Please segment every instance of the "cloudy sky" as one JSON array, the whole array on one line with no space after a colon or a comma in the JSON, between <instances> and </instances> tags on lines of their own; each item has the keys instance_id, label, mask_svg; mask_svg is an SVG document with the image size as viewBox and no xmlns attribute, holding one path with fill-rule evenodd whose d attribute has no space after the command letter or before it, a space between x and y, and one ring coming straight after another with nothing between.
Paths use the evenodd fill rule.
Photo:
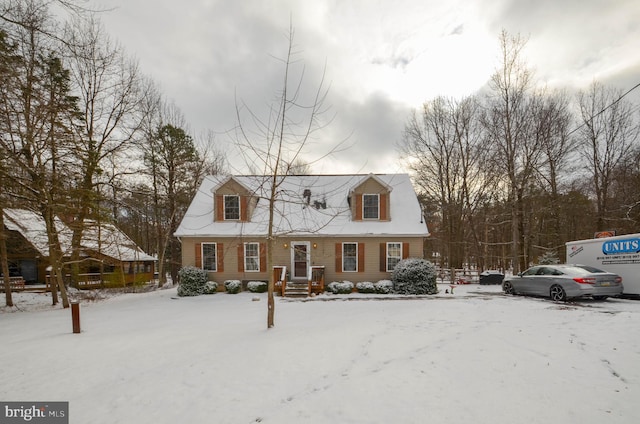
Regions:
<instances>
[{"instance_id":1,"label":"cloudy sky","mask_svg":"<svg viewBox=\"0 0 640 424\"><path fill-rule=\"evenodd\" d=\"M405 172L398 158L396 145L412 110L438 95L462 97L482 88L497 65L499 52L498 37L502 29L528 37L526 59L540 84L577 90L597 79L625 91L640 83L640 1L634 0L281 0L97 0L95 5L110 10L101 16L108 33L139 61L141 69L159 84L165 96L179 105L196 136L210 130L216 134L216 143L230 152L235 174L247 171L232 152L233 138L229 131L237 124L236 105L242 103L263 120L268 118L268 106L273 104L282 88L283 66L279 59L287 55L289 23L294 26L296 59L304 66L304 92L313 93L324 74L329 93L326 102L334 119L314 140L304 159L313 162L345 138L351 147L312 166L316 173L377 172Z\"/></svg>"}]
</instances>

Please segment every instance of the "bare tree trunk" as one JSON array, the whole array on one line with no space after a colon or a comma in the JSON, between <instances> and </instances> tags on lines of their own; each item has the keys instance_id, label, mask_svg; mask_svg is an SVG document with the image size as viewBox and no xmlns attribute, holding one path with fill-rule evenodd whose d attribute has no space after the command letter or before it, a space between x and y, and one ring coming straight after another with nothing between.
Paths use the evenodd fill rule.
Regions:
<instances>
[{"instance_id":1,"label":"bare tree trunk","mask_svg":"<svg viewBox=\"0 0 640 424\"><path fill-rule=\"evenodd\" d=\"M52 293L52 301L54 305L58 303L57 294L57 290L59 290L62 298L63 307L66 308L70 307L65 285L63 279L63 263L62 251L60 247L60 243L57 229L55 225L55 216L52 210L45 206L42 213L47 229L47 233L49 244L49 251L50 265L52 269L51 287Z\"/></svg>"},{"instance_id":2,"label":"bare tree trunk","mask_svg":"<svg viewBox=\"0 0 640 424\"><path fill-rule=\"evenodd\" d=\"M267 233L267 270L270 274L268 288L267 328L272 328L274 324L275 309L274 292L276 277L273 272L273 251L279 233L274 221L274 211L279 195L279 188L295 165L296 170L300 155L313 133L322 127L320 116L324 112L323 103L327 93L322 80L309 105L304 105L301 96L302 75L292 91L288 92L293 61L293 28L290 27L288 48L286 56L282 61L284 65L283 87L277 101L279 105L272 107L273 115L263 121L252 114L251 122L259 128L257 132L248 131L243 127L239 105L235 105L238 122L237 131L237 143L250 168L259 162L266 183L270 184L269 190L265 196L269 196L267 200L269 207L269 219ZM253 141L250 136L259 132L264 138L261 143ZM296 109L307 117L301 119L291 110ZM333 147L327 155L335 151L338 147ZM300 128L300 132L293 130L293 127Z\"/></svg>"},{"instance_id":3,"label":"bare tree trunk","mask_svg":"<svg viewBox=\"0 0 640 424\"><path fill-rule=\"evenodd\" d=\"M5 291L5 298L6 306L14 306L12 298L10 279L8 264L8 260L6 242L6 233L4 223L4 213L1 207L0 209L0 252L1 270L3 275L3 279Z\"/></svg>"}]
</instances>

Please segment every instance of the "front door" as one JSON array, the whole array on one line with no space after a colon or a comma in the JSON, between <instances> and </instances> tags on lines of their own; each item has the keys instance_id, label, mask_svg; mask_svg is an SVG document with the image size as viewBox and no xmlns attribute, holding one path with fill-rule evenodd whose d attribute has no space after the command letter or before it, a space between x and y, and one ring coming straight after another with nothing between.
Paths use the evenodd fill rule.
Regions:
<instances>
[{"instance_id":1,"label":"front door","mask_svg":"<svg viewBox=\"0 0 640 424\"><path fill-rule=\"evenodd\" d=\"M309 242L292 242L291 245L292 275L292 279L308 279L308 272L310 256L310 249Z\"/></svg>"}]
</instances>

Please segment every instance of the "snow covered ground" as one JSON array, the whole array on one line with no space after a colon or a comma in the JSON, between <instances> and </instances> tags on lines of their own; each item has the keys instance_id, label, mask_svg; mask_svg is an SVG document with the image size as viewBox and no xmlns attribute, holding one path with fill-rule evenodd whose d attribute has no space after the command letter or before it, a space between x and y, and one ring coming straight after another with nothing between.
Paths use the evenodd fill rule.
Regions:
<instances>
[{"instance_id":1,"label":"snow covered ground","mask_svg":"<svg viewBox=\"0 0 640 424\"><path fill-rule=\"evenodd\" d=\"M0 307L0 401L69 401L71 423L445 423L640 423L640 301L616 299L559 304L543 299L503 296L498 286L457 286L453 295L441 293L430 297L377 300L379 295L321 295L309 301L276 299L276 328L266 330L266 295L221 293L193 298L177 298L175 289L108 297L98 302L81 302L81 334L72 334L71 310L48 306L50 298L43 295L15 294L15 300L22 311Z\"/></svg>"}]
</instances>

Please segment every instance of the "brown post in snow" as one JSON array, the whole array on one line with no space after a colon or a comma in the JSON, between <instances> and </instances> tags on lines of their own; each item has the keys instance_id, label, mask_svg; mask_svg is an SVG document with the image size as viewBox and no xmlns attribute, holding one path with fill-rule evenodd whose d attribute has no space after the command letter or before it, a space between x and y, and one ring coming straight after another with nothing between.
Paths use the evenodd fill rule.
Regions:
<instances>
[{"instance_id":1,"label":"brown post in snow","mask_svg":"<svg viewBox=\"0 0 640 424\"><path fill-rule=\"evenodd\" d=\"M79 302L75 301L71 303L72 322L73 326L73 333L79 333L81 332L80 325L80 307Z\"/></svg>"}]
</instances>

